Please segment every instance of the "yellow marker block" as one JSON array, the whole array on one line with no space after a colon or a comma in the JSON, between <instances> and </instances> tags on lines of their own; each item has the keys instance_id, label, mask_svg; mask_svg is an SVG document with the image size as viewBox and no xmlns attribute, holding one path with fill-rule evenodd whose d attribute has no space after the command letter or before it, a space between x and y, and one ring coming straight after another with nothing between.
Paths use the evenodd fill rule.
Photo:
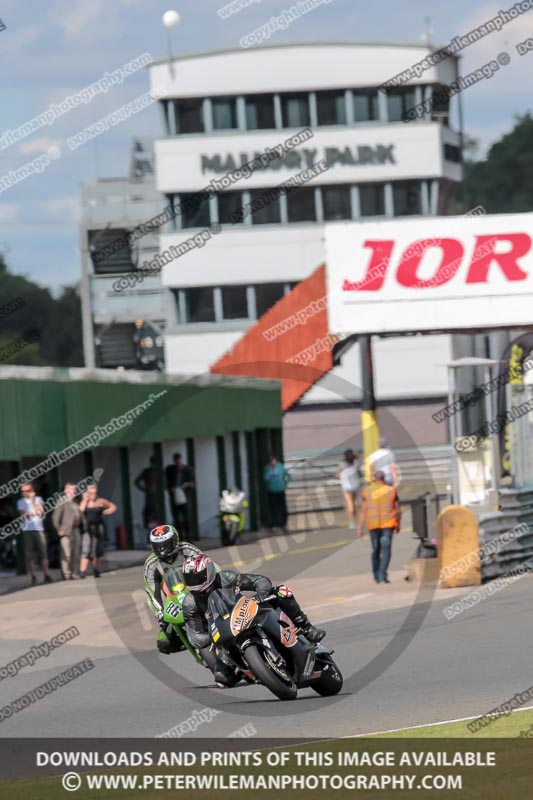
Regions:
<instances>
[{"instance_id":1,"label":"yellow marker block","mask_svg":"<svg viewBox=\"0 0 533 800\"><path fill-rule=\"evenodd\" d=\"M475 585L481 585L481 569L479 555L479 534L477 521L473 513L468 509L459 505L452 505L442 510L437 519L437 542L440 570L438 588L450 588Z\"/></svg>"}]
</instances>

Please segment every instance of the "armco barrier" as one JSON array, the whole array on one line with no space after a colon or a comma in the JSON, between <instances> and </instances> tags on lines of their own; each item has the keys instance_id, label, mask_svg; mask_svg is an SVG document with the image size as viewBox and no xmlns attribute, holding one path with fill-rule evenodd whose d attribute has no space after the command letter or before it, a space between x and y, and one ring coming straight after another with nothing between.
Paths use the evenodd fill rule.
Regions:
<instances>
[{"instance_id":1,"label":"armco barrier","mask_svg":"<svg viewBox=\"0 0 533 800\"><path fill-rule=\"evenodd\" d=\"M499 495L500 501L500 511L494 513L482 515L479 520L480 536L480 546L490 550L490 544L523 523L527 528L523 534L502 545L495 548L496 552L483 558L481 562L481 572L483 581L500 577L508 573L533 557L533 489L509 489L500 489Z\"/></svg>"},{"instance_id":2,"label":"armco barrier","mask_svg":"<svg viewBox=\"0 0 533 800\"><path fill-rule=\"evenodd\" d=\"M291 480L287 488L287 498L289 513L301 513L308 511L340 510L344 508L344 501L339 483L336 478L337 468L342 459L343 450L352 443L345 443L341 448L325 452L310 453L300 457L296 454L286 454L285 463L291 474ZM408 503L428 491L437 492L441 498L447 495L447 487L451 480L450 465L451 447L441 445L422 447L418 449L408 448L394 449L401 475L400 496L402 502ZM320 490L320 503L317 504L317 490Z\"/></svg>"}]
</instances>

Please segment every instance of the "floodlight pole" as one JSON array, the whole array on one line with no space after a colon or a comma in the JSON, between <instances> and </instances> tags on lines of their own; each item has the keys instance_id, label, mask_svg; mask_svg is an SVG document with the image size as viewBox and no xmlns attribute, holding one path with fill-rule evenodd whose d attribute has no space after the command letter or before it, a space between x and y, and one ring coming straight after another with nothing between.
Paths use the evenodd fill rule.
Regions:
<instances>
[{"instance_id":1,"label":"floodlight pole","mask_svg":"<svg viewBox=\"0 0 533 800\"><path fill-rule=\"evenodd\" d=\"M452 504L459 504L460 496L459 484L458 455L456 449L457 430L456 419L456 415L453 411L453 405L455 398L455 367L448 366L448 405L452 412L449 417L450 433L450 439L453 450L451 461L451 478L452 482L451 487L452 490L451 495Z\"/></svg>"}]
</instances>

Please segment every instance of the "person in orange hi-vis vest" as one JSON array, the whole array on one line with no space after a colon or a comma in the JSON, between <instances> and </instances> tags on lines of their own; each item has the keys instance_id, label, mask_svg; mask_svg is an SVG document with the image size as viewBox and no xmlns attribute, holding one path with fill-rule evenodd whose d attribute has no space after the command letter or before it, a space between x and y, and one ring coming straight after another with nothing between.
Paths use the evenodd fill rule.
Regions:
<instances>
[{"instance_id":1,"label":"person in orange hi-vis vest","mask_svg":"<svg viewBox=\"0 0 533 800\"><path fill-rule=\"evenodd\" d=\"M385 474L380 470L373 472L373 481L363 489L363 501L359 517L358 528L358 539L363 537L363 524L365 524L370 534L372 546L372 569L376 583L389 583L387 572L391 557L392 534L400 529L401 514L400 503L396 488L385 483Z\"/></svg>"}]
</instances>

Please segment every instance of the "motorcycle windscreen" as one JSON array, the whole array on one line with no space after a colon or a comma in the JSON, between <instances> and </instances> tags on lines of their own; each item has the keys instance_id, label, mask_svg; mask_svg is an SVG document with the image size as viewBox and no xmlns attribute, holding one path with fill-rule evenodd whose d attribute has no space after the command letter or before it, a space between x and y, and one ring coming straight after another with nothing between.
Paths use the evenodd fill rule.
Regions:
<instances>
[{"instance_id":1,"label":"motorcycle windscreen","mask_svg":"<svg viewBox=\"0 0 533 800\"><path fill-rule=\"evenodd\" d=\"M182 569L175 568L170 570L165 574L164 581L165 584L170 593L174 595L183 589L185 585L183 581L183 573Z\"/></svg>"}]
</instances>

